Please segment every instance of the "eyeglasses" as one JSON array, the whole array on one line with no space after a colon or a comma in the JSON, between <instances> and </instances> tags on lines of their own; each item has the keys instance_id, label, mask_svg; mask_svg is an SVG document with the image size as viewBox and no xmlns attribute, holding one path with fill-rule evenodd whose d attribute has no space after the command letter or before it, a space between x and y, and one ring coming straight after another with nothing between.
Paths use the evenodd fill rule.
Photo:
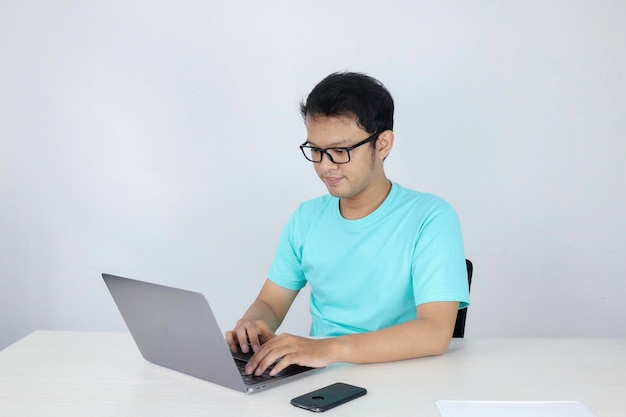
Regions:
<instances>
[{"instance_id":1,"label":"eyeglasses","mask_svg":"<svg viewBox=\"0 0 626 417\"><path fill-rule=\"evenodd\" d=\"M310 161L316 163L321 163L324 154L332 163L339 164L344 164L350 162L351 158L350 155L350 151L367 143L371 142L377 138L378 133L374 133L373 135L358 143L349 147L342 147L320 148L306 145L309 141L305 141L300 147L300 148L305 158Z\"/></svg>"}]
</instances>

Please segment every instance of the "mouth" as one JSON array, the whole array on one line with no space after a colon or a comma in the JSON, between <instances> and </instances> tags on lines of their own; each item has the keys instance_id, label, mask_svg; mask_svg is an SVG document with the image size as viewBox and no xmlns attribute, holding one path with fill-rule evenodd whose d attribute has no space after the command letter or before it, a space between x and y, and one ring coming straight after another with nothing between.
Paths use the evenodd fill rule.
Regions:
<instances>
[{"instance_id":1,"label":"mouth","mask_svg":"<svg viewBox=\"0 0 626 417\"><path fill-rule=\"evenodd\" d=\"M340 183L343 179L343 177L331 177L325 176L327 177L323 177L324 182L329 186L335 186Z\"/></svg>"}]
</instances>

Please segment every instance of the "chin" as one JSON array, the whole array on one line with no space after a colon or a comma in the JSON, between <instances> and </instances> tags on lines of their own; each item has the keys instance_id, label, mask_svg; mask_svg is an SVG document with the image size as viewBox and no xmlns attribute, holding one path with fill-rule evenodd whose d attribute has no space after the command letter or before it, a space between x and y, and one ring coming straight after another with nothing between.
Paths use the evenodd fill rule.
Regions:
<instances>
[{"instance_id":1,"label":"chin","mask_svg":"<svg viewBox=\"0 0 626 417\"><path fill-rule=\"evenodd\" d=\"M339 191L335 189L336 188L326 186L328 193L335 197L341 197L341 193L337 192Z\"/></svg>"},{"instance_id":2,"label":"chin","mask_svg":"<svg viewBox=\"0 0 626 417\"><path fill-rule=\"evenodd\" d=\"M349 191L343 191L335 187L328 187L327 185L327 189L329 193L330 194L334 197L342 199L347 199L353 197L355 194L348 190Z\"/></svg>"}]
</instances>

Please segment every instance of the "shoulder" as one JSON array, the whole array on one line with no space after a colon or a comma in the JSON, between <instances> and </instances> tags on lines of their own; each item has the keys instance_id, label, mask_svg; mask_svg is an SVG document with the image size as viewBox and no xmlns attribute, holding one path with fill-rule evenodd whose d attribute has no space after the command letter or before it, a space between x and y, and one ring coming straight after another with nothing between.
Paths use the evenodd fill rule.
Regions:
<instances>
[{"instance_id":1,"label":"shoulder","mask_svg":"<svg viewBox=\"0 0 626 417\"><path fill-rule=\"evenodd\" d=\"M290 228L307 229L320 222L331 218L336 215L335 212L338 211L338 199L330 195L325 195L302 202L297 207L291 214L288 224Z\"/></svg>"},{"instance_id":2,"label":"shoulder","mask_svg":"<svg viewBox=\"0 0 626 417\"><path fill-rule=\"evenodd\" d=\"M294 215L304 216L308 216L314 214L318 214L332 209L338 207L338 199L330 195L324 195L322 196L305 201L299 204L294 213Z\"/></svg>"},{"instance_id":3,"label":"shoulder","mask_svg":"<svg viewBox=\"0 0 626 417\"><path fill-rule=\"evenodd\" d=\"M425 192L418 191L406 188L396 183L393 183L394 195L393 199L394 205L398 208L403 208L411 212L417 212L427 216L434 215L444 212L455 212L455 211L451 204L444 199L434 194Z\"/></svg>"}]
</instances>

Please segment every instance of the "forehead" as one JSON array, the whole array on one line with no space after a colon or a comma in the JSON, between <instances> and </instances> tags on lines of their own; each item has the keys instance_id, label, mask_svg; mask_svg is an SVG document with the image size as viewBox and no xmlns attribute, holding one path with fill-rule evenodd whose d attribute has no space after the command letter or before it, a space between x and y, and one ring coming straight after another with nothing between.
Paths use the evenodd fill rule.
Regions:
<instances>
[{"instance_id":1,"label":"forehead","mask_svg":"<svg viewBox=\"0 0 626 417\"><path fill-rule=\"evenodd\" d=\"M358 125L355 117L343 116L334 117L324 116L313 116L307 115L305 120L307 133L307 139L310 143L321 147L350 145L356 141L363 139L367 132Z\"/></svg>"}]
</instances>

